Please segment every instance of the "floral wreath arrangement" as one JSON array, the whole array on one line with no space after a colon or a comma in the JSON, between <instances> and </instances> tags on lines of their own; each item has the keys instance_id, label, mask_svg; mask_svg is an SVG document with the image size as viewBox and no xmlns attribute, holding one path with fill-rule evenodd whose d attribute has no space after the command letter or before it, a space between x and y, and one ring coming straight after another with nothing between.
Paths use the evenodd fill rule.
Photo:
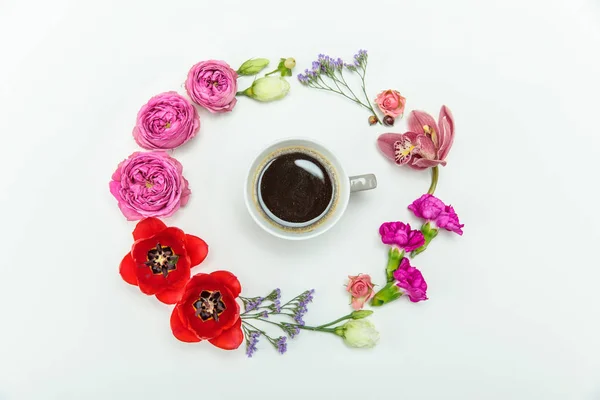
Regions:
<instances>
[{"instance_id":1,"label":"floral wreath arrangement","mask_svg":"<svg viewBox=\"0 0 600 400\"><path fill-rule=\"evenodd\" d=\"M124 281L165 304L174 305L170 319L171 332L178 340L188 343L206 341L219 348L229 350L238 349L245 341L247 357L253 357L261 336L281 354L287 351L288 338L293 340L302 330L330 333L341 337L349 347L366 348L375 346L380 335L367 317L374 311L362 309L367 303L376 308L405 296L412 302L427 300L427 284L420 270L411 265L411 260L426 249L442 229L462 235L462 226L453 207L433 195L437 184L439 164L443 166L454 139L454 121L449 109L442 105L438 121L423 111L412 111L408 117L408 131L402 134L385 132L376 141L382 154L395 164L418 170L431 169L432 182L428 191L407 207L423 224L419 230L412 229L410 224L398 221L384 222L379 229L382 242L389 247L384 286L376 293L370 274L350 275L346 288L353 311L331 322L312 326L306 325L303 319L314 296L314 290L307 290L284 303L279 287L264 296L244 297L239 279L228 271L192 274L191 269L202 263L207 256L209 247L201 238L166 225L160 218L167 218L186 205L191 194L190 185L183 175L183 165L167 153L191 140L201 127L197 105L213 113L231 112L237 104L237 97L247 97L262 103L285 98L291 87L287 80L296 64L294 58L281 58L276 69L257 79L257 75L268 66L270 60L259 58L246 61L235 71L224 61L211 60L199 62L190 69L185 84L186 97L172 90L155 96L139 109L133 133L136 143L147 151L135 152L119 164L108 186L126 220L139 221L133 231L133 244L120 263L119 272ZM366 89L367 52L361 49L349 64L338 58L322 55L297 79L304 86L341 95L369 111L369 125L393 126L396 119L403 117L406 100L397 90L386 90L379 93L374 101L383 116L379 116L371 102ZM238 78L253 75L255 80L244 90L238 90ZM352 88L347 77L355 73L361 81L360 89ZM268 327L279 330L278 335L268 332Z\"/></svg>"}]
</instances>

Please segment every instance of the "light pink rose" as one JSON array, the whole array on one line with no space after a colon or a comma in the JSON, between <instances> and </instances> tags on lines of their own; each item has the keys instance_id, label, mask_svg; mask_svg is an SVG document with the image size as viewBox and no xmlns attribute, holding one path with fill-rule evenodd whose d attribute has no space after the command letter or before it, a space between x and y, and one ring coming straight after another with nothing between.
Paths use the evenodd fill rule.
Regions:
<instances>
[{"instance_id":1,"label":"light pink rose","mask_svg":"<svg viewBox=\"0 0 600 400\"><path fill-rule=\"evenodd\" d=\"M398 91L392 90L385 90L376 97L375 101L380 109L386 116L390 116L396 118L402 115L404 111L406 100Z\"/></svg>"},{"instance_id":2,"label":"light pink rose","mask_svg":"<svg viewBox=\"0 0 600 400\"><path fill-rule=\"evenodd\" d=\"M157 151L155 152L136 152L120 163L112 176L112 180L109 184L111 194L117 199L119 208L128 220L139 220L146 217L168 217L188 202L191 193L188 182L182 175L182 165L175 159L169 156L166 152Z\"/></svg>"},{"instance_id":3,"label":"light pink rose","mask_svg":"<svg viewBox=\"0 0 600 400\"><path fill-rule=\"evenodd\" d=\"M371 299L374 295L373 284L372 284L370 275L364 274L360 274L356 276L349 276L349 281L347 286L346 291L351 294L352 306L355 310L359 310L363 308L365 303Z\"/></svg>"},{"instance_id":4,"label":"light pink rose","mask_svg":"<svg viewBox=\"0 0 600 400\"><path fill-rule=\"evenodd\" d=\"M151 98L138 112L136 125L133 131L134 138L141 147L151 150L166 150L175 148L183 144L195 136L200 126L200 122L196 109L186 98L175 92L166 92Z\"/></svg>"},{"instance_id":5,"label":"light pink rose","mask_svg":"<svg viewBox=\"0 0 600 400\"><path fill-rule=\"evenodd\" d=\"M185 85L188 94L194 102L214 113L219 113L231 111L236 104L237 82L237 72L231 68L226 62L215 60L201 61L195 65L190 70Z\"/></svg>"}]
</instances>

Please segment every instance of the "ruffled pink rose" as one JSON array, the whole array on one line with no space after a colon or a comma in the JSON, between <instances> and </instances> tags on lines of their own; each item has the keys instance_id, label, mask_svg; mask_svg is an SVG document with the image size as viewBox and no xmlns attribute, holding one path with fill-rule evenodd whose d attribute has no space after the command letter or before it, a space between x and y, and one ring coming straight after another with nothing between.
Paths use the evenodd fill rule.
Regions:
<instances>
[{"instance_id":1,"label":"ruffled pink rose","mask_svg":"<svg viewBox=\"0 0 600 400\"><path fill-rule=\"evenodd\" d=\"M379 108L386 116L390 116L396 118L403 115L404 110L406 102L406 98L400 95L399 91L391 90L386 90L380 93L379 93L375 100L375 101Z\"/></svg>"},{"instance_id":2,"label":"ruffled pink rose","mask_svg":"<svg viewBox=\"0 0 600 400\"><path fill-rule=\"evenodd\" d=\"M182 165L175 159L169 156L166 152L158 151L154 152L136 152L120 163L112 176L112 180L109 184L110 191L117 200L119 208L128 220L139 220L146 217L168 217L188 202L191 192L188 186L188 182L182 175Z\"/></svg>"},{"instance_id":3,"label":"ruffled pink rose","mask_svg":"<svg viewBox=\"0 0 600 400\"><path fill-rule=\"evenodd\" d=\"M226 62L215 60L201 61L195 65L190 70L185 85L188 94L194 102L214 113L219 113L231 111L236 104L237 82L237 72L231 68Z\"/></svg>"},{"instance_id":4,"label":"ruffled pink rose","mask_svg":"<svg viewBox=\"0 0 600 400\"><path fill-rule=\"evenodd\" d=\"M458 216L452 206L443 204L445 203L431 194L425 194L408 206L408 209L412 211L417 217L432 221L439 227L456 233L462 236L464 224L460 224Z\"/></svg>"},{"instance_id":5,"label":"ruffled pink rose","mask_svg":"<svg viewBox=\"0 0 600 400\"><path fill-rule=\"evenodd\" d=\"M427 291L427 285L421 273L418 269L411 266L409 259L405 257L402 259L398 268L393 274L396 286L404 290L404 294L408 295L411 302L418 302L423 300L427 300L426 289Z\"/></svg>"},{"instance_id":6,"label":"ruffled pink rose","mask_svg":"<svg viewBox=\"0 0 600 400\"><path fill-rule=\"evenodd\" d=\"M411 251L420 247L425 243L425 239L422 233L418 230L412 230L409 224L405 224L402 222L386 222L381 225L379 232L380 233L382 242L389 245L394 245L406 251Z\"/></svg>"},{"instance_id":7,"label":"ruffled pink rose","mask_svg":"<svg viewBox=\"0 0 600 400\"><path fill-rule=\"evenodd\" d=\"M186 98L175 92L166 92L151 98L138 112L136 125L133 130L133 135L138 145L146 149L153 150L166 150L175 148L183 144L195 136L200 126L200 122L199 117L195 108Z\"/></svg>"},{"instance_id":8,"label":"ruffled pink rose","mask_svg":"<svg viewBox=\"0 0 600 400\"><path fill-rule=\"evenodd\" d=\"M371 299L375 294L374 290L370 275L364 274L360 274L356 276L349 276L349 281L347 286L346 291L351 294L351 303L354 310L359 310L363 308L365 303Z\"/></svg>"}]
</instances>

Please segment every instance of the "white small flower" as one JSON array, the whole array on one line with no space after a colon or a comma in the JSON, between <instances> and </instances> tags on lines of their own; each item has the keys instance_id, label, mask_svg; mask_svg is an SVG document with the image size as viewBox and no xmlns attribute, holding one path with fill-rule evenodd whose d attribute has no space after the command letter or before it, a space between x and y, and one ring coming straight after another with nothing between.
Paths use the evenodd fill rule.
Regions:
<instances>
[{"instance_id":1,"label":"white small flower","mask_svg":"<svg viewBox=\"0 0 600 400\"><path fill-rule=\"evenodd\" d=\"M358 348L369 348L373 347L378 343L380 335L371 321L364 319L360 319L356 320L351 320L342 326L344 340L348 346Z\"/></svg>"},{"instance_id":2,"label":"white small flower","mask_svg":"<svg viewBox=\"0 0 600 400\"><path fill-rule=\"evenodd\" d=\"M292 69L296 66L296 62L294 58L290 57L284 61L284 64L285 68Z\"/></svg>"},{"instance_id":3,"label":"white small flower","mask_svg":"<svg viewBox=\"0 0 600 400\"><path fill-rule=\"evenodd\" d=\"M262 102L266 102L280 99L286 96L290 89L290 85L284 77L268 76L256 80L249 89L244 92L246 95L254 99Z\"/></svg>"}]
</instances>

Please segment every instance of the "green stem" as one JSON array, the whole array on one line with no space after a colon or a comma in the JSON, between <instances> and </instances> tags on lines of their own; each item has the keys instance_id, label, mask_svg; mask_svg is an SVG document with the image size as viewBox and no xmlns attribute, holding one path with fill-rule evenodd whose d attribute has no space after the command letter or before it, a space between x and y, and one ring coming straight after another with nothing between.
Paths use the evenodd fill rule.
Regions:
<instances>
[{"instance_id":1,"label":"green stem","mask_svg":"<svg viewBox=\"0 0 600 400\"><path fill-rule=\"evenodd\" d=\"M366 74L366 64L362 70L363 70L363 74L358 73L360 77L361 76L362 85L362 89L369 106L368 108L370 109L373 114L373 115L377 116L376 112L375 112L373 107L366 92L365 76ZM382 122L378 119L379 124L382 124Z\"/></svg>"},{"instance_id":2,"label":"green stem","mask_svg":"<svg viewBox=\"0 0 600 400\"><path fill-rule=\"evenodd\" d=\"M306 330L324 332L333 333L335 329L319 326L315 327L296 324L286 323L286 325L297 327L298 329L302 329ZM282 324L263 319L257 318L253 318L263 322L268 323L272 325L278 326L279 328L283 329ZM264 331L260 330L244 320L243 323L248 325L265 335Z\"/></svg>"},{"instance_id":3,"label":"green stem","mask_svg":"<svg viewBox=\"0 0 600 400\"><path fill-rule=\"evenodd\" d=\"M437 184L439 175L439 171L438 166L435 166L431 168L432 177L431 180L431 184L429 188L427 194L432 194L432 196L435 191Z\"/></svg>"},{"instance_id":4,"label":"green stem","mask_svg":"<svg viewBox=\"0 0 600 400\"><path fill-rule=\"evenodd\" d=\"M327 324L320 325L316 328L322 328L330 326L342 321L350 319L352 319L352 315L350 314L347 315L336 320Z\"/></svg>"},{"instance_id":5,"label":"green stem","mask_svg":"<svg viewBox=\"0 0 600 400\"><path fill-rule=\"evenodd\" d=\"M335 333L335 329L331 328L324 328L318 327L304 326L296 324L289 324L296 327L300 329L314 331L322 332Z\"/></svg>"}]
</instances>

